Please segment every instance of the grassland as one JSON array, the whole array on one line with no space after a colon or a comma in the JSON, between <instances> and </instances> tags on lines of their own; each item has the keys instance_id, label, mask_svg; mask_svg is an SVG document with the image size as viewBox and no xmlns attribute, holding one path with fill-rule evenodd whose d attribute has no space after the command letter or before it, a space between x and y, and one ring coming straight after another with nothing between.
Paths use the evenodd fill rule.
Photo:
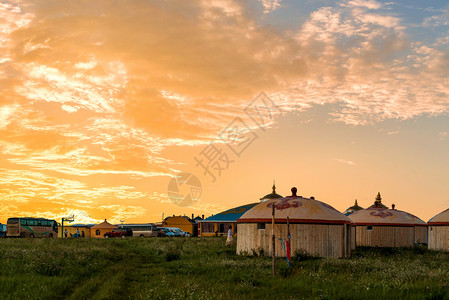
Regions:
<instances>
[{"instance_id":1,"label":"grassland","mask_svg":"<svg viewBox=\"0 0 449 300\"><path fill-rule=\"evenodd\" d=\"M198 299L410 299L449 299L448 287L449 279L449 253L428 251L424 248L400 249L356 249L351 259L321 259L299 256L294 259L288 269L285 259L278 259L278 273L274 278L271 273L271 258L237 256L234 248L225 247L223 238L134 238L130 239L0 239L0 299L30 298L35 299Z\"/></svg>"}]
</instances>

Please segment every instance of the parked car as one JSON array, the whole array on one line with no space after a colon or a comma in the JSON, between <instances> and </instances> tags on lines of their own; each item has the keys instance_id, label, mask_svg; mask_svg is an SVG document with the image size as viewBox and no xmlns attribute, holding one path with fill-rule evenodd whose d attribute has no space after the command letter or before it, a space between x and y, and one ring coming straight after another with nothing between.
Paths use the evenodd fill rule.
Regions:
<instances>
[{"instance_id":1,"label":"parked car","mask_svg":"<svg viewBox=\"0 0 449 300\"><path fill-rule=\"evenodd\" d=\"M192 235L189 232L185 232L178 228L174 227L166 227L169 229L173 232L175 236L188 237Z\"/></svg>"},{"instance_id":2,"label":"parked car","mask_svg":"<svg viewBox=\"0 0 449 300\"><path fill-rule=\"evenodd\" d=\"M121 228L116 228L109 232L106 232L104 235L105 238L110 238L117 237L124 238L128 236L132 236L132 231L128 230L125 230Z\"/></svg>"},{"instance_id":3,"label":"parked car","mask_svg":"<svg viewBox=\"0 0 449 300\"><path fill-rule=\"evenodd\" d=\"M157 236L162 237L174 237L175 235L175 233L173 231L166 227L160 227L158 228L157 229Z\"/></svg>"}]
</instances>

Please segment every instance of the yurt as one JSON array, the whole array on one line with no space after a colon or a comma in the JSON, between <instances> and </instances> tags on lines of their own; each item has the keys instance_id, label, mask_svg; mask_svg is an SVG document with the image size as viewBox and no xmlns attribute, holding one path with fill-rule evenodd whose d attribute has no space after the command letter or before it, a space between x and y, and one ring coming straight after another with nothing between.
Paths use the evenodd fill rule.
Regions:
<instances>
[{"instance_id":1,"label":"yurt","mask_svg":"<svg viewBox=\"0 0 449 300\"><path fill-rule=\"evenodd\" d=\"M111 231L116 228L118 226L110 224L105 218L105 221L90 228L91 233L90 236L94 238L104 238L104 234Z\"/></svg>"},{"instance_id":2,"label":"yurt","mask_svg":"<svg viewBox=\"0 0 449 300\"><path fill-rule=\"evenodd\" d=\"M428 221L428 248L434 250L438 250L449 251L449 209L448 209L438 214Z\"/></svg>"},{"instance_id":3,"label":"yurt","mask_svg":"<svg viewBox=\"0 0 449 300\"><path fill-rule=\"evenodd\" d=\"M377 194L375 204L366 209L360 210L348 216L352 221L356 228L356 246L384 247L408 247L413 246L418 243L422 244L426 243L427 231L427 224L417 217L407 212L395 209L394 203L391 210L381 203L380 193Z\"/></svg>"},{"instance_id":4,"label":"yurt","mask_svg":"<svg viewBox=\"0 0 449 300\"><path fill-rule=\"evenodd\" d=\"M271 199L256 205L241 216L237 221L237 225L239 234L237 240L237 254L262 254L272 256L272 219L273 205L275 214L274 218L275 252L275 256L285 256L284 244L289 241L291 255L298 251L305 252L315 256L326 257L349 257L351 253L350 219L329 205L316 200L312 197L306 198L297 195L297 189L292 187L292 195L284 198Z\"/></svg>"}]
</instances>

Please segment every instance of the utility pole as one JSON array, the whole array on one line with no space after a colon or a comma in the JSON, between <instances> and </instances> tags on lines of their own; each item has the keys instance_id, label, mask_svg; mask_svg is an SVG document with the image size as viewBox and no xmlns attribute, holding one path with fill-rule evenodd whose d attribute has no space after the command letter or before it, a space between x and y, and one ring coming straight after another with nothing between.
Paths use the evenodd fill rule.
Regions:
<instances>
[{"instance_id":1,"label":"utility pole","mask_svg":"<svg viewBox=\"0 0 449 300\"><path fill-rule=\"evenodd\" d=\"M272 269L273 277L276 273L276 265L275 240L275 208L276 202L273 202L272 205Z\"/></svg>"},{"instance_id":2,"label":"utility pole","mask_svg":"<svg viewBox=\"0 0 449 300\"><path fill-rule=\"evenodd\" d=\"M74 221L74 215L72 215L68 217L63 217L61 223L61 238L64 238L64 221L65 221L70 223Z\"/></svg>"}]
</instances>

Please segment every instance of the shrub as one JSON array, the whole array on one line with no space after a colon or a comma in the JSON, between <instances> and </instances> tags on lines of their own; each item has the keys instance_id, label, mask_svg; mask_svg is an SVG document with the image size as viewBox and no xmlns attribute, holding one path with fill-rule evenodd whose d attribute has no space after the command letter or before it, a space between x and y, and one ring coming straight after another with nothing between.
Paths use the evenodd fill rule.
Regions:
<instances>
[{"instance_id":1,"label":"shrub","mask_svg":"<svg viewBox=\"0 0 449 300\"><path fill-rule=\"evenodd\" d=\"M165 255L166 261L170 262L171 261L178 260L180 257L180 250L169 250Z\"/></svg>"},{"instance_id":2,"label":"shrub","mask_svg":"<svg viewBox=\"0 0 449 300\"><path fill-rule=\"evenodd\" d=\"M317 259L319 258L302 249L298 249L300 250L296 250L292 258L293 261L301 261L308 260Z\"/></svg>"}]
</instances>

